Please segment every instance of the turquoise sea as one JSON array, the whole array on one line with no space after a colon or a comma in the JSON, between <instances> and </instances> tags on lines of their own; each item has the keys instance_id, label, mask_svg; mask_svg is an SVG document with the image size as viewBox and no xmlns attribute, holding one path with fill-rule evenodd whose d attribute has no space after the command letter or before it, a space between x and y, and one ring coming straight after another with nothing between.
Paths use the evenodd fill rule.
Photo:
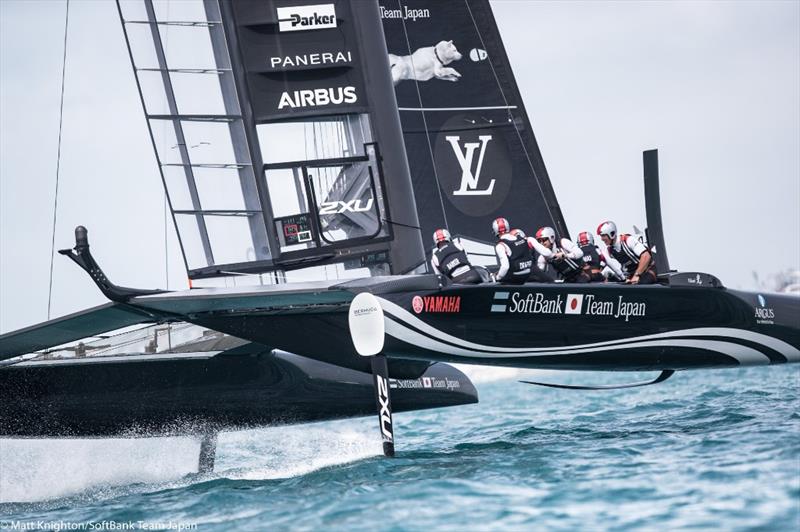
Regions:
<instances>
[{"instance_id":1,"label":"turquoise sea","mask_svg":"<svg viewBox=\"0 0 800 532\"><path fill-rule=\"evenodd\" d=\"M544 389L516 382L529 373L473 369L481 397L481 404L396 415L397 459L382 458L375 418L289 427L264 428L220 435L216 473L207 477L194 474L199 443L185 437L142 440L0 440L0 529L121 530L127 529L286 530L520 530L543 529L666 530L685 529L760 530L800 530L800 366L679 373L661 385L637 389L599 392ZM535 376L566 382L608 383L642 379L641 374L551 374Z\"/></svg>"}]
</instances>

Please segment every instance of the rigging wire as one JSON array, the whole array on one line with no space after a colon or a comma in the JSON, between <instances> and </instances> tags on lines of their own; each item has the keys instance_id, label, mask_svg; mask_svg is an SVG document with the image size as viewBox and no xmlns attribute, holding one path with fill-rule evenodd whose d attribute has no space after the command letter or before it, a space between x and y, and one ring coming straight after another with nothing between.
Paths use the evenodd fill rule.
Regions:
<instances>
[{"instance_id":1,"label":"rigging wire","mask_svg":"<svg viewBox=\"0 0 800 532\"><path fill-rule=\"evenodd\" d=\"M518 137L527 161L542 196L545 200L544 203L551 220L554 226L559 226L552 212L548 201L538 176L535 170L526 146L512 113L508 108L508 115L511 119L510 121ZM506 95L493 64L491 56L488 62L504 102L507 108L509 107L509 102ZM486 51L486 46L484 42L482 34L477 24L469 4L469 0L464 0L464 2L479 38L482 48ZM566 226L562 229L566 232Z\"/></svg>"},{"instance_id":2,"label":"rigging wire","mask_svg":"<svg viewBox=\"0 0 800 532\"><path fill-rule=\"evenodd\" d=\"M169 290L169 272L168 227L168 211L169 207L168 202L167 188L164 185L163 195L164 217L163 215L164 225L164 246L165 286L166 290ZM168 51L168 45L170 33L170 28L168 25L164 32L164 37L162 46L165 59ZM170 2L166 1L166 13L165 20L169 21ZM166 132L166 121L165 120L161 130ZM168 135L164 134L163 136L165 144Z\"/></svg>"},{"instance_id":3,"label":"rigging wire","mask_svg":"<svg viewBox=\"0 0 800 532\"><path fill-rule=\"evenodd\" d=\"M168 201L166 195L166 191L165 189L164 198L164 202L163 204L164 208L163 212L164 216L164 239L165 275L165 286L166 290L169 290L169 276L168 233Z\"/></svg>"},{"instance_id":4,"label":"rigging wire","mask_svg":"<svg viewBox=\"0 0 800 532\"><path fill-rule=\"evenodd\" d=\"M399 226L418 230L422 230L420 226L416 225L406 224L398 222L384 218L381 218L381 221L390 224Z\"/></svg>"},{"instance_id":5,"label":"rigging wire","mask_svg":"<svg viewBox=\"0 0 800 532\"><path fill-rule=\"evenodd\" d=\"M58 192L59 185L60 165L62 138L63 114L63 110L65 87L65 73L67 54L67 45L69 14L69 0L66 0L64 33L61 83L58 136L56 172L52 230L48 296L47 319L49 320L51 316L53 280L55 245L55 239L57 220Z\"/></svg>"},{"instance_id":6,"label":"rigging wire","mask_svg":"<svg viewBox=\"0 0 800 532\"><path fill-rule=\"evenodd\" d=\"M442 194L441 185L439 179L432 147L429 129L424 111L420 111L426 136L426 139L431 159L434 177L437 185L436 187L442 210L442 214L445 228L449 230L449 226ZM412 69L416 70L413 59L413 55L406 26L405 18L401 18L405 39L409 53L409 57L412 64ZM421 92L419 86L419 81L414 80L415 87L421 108L424 105L422 101ZM399 1L398 2L398 7L402 8Z\"/></svg>"}]
</instances>

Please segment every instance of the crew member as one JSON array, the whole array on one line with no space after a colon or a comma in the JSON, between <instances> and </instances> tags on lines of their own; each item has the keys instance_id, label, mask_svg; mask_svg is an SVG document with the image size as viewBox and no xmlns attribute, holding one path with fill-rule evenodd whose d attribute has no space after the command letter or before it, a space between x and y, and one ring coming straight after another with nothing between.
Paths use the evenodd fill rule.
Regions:
<instances>
[{"instance_id":1,"label":"crew member","mask_svg":"<svg viewBox=\"0 0 800 532\"><path fill-rule=\"evenodd\" d=\"M445 229L438 229L433 233L433 238L436 248L432 253L431 264L434 273L444 275L451 279L454 283L465 284L478 284L482 282L480 275L471 265L466 253L463 248L459 243L453 241L449 232Z\"/></svg>"},{"instance_id":2,"label":"crew member","mask_svg":"<svg viewBox=\"0 0 800 532\"><path fill-rule=\"evenodd\" d=\"M495 250L500 266L495 278L498 282L510 284L524 284L530 275L533 262L533 256L526 239L518 234L513 234L507 218L497 218L492 223L492 231L497 240Z\"/></svg>"},{"instance_id":3,"label":"crew member","mask_svg":"<svg viewBox=\"0 0 800 532\"><path fill-rule=\"evenodd\" d=\"M548 257L552 256L552 251L542 245L532 237L527 237L525 233L520 229L512 229L510 232L515 235L519 236L527 241L529 248L532 252L532 258L533 258L529 280L532 281L546 283L551 283L555 281L555 276L544 269L541 269L538 264L537 256L543 256Z\"/></svg>"},{"instance_id":4,"label":"crew member","mask_svg":"<svg viewBox=\"0 0 800 532\"><path fill-rule=\"evenodd\" d=\"M591 282L604 282L608 280L624 281L626 278L620 263L614 258L610 254L607 246L596 246L592 232L580 232L577 243L583 253L583 265L584 271L590 278Z\"/></svg>"},{"instance_id":5,"label":"crew member","mask_svg":"<svg viewBox=\"0 0 800 532\"><path fill-rule=\"evenodd\" d=\"M651 252L641 239L627 234L618 234L616 224L611 221L605 221L598 226L597 233L606 245L611 256L618 260L628 277L626 282L632 284L653 284L657 282L657 273Z\"/></svg>"},{"instance_id":6,"label":"crew member","mask_svg":"<svg viewBox=\"0 0 800 532\"><path fill-rule=\"evenodd\" d=\"M550 251L551 255L540 254L537 260L538 266L543 271L549 263L565 282L576 283L590 283L589 275L583 272L583 253L579 247L569 239L563 238L559 241L560 246L556 246L556 237L554 229L550 227L541 227L536 234L536 241Z\"/></svg>"}]
</instances>

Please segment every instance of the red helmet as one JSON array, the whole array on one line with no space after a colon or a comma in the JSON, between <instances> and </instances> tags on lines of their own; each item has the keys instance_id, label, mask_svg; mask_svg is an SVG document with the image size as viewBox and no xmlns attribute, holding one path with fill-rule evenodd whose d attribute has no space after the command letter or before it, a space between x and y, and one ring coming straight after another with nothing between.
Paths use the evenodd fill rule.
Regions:
<instances>
[{"instance_id":1,"label":"red helmet","mask_svg":"<svg viewBox=\"0 0 800 532\"><path fill-rule=\"evenodd\" d=\"M591 232L585 231L580 233L579 234L578 239L578 243L581 247L590 245L594 245L594 238Z\"/></svg>"},{"instance_id":2,"label":"red helmet","mask_svg":"<svg viewBox=\"0 0 800 532\"><path fill-rule=\"evenodd\" d=\"M537 231L536 235L536 239L539 241L546 239L550 241L553 245L555 242L555 232L553 228L549 227L542 227Z\"/></svg>"},{"instance_id":3,"label":"red helmet","mask_svg":"<svg viewBox=\"0 0 800 532\"><path fill-rule=\"evenodd\" d=\"M615 223L611 221L605 221L600 224L597 229L597 233L600 237L604 235L609 237L613 241L615 241L617 234L617 228Z\"/></svg>"},{"instance_id":4,"label":"red helmet","mask_svg":"<svg viewBox=\"0 0 800 532\"><path fill-rule=\"evenodd\" d=\"M492 223L492 230L494 235L498 237L503 234L507 233L510 229L510 225L507 219L502 217L500 217L495 219Z\"/></svg>"},{"instance_id":5,"label":"red helmet","mask_svg":"<svg viewBox=\"0 0 800 532\"><path fill-rule=\"evenodd\" d=\"M433 234L433 240L435 244L442 242L447 242L451 241L451 236L448 230L442 228L436 230Z\"/></svg>"}]
</instances>

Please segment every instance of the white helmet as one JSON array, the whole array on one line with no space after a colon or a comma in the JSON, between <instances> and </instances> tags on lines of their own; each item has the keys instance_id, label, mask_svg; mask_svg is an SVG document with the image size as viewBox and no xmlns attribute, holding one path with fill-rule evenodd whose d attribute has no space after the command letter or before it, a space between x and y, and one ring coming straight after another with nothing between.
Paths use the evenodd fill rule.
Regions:
<instances>
[{"instance_id":1,"label":"white helmet","mask_svg":"<svg viewBox=\"0 0 800 532\"><path fill-rule=\"evenodd\" d=\"M524 239L526 238L526 234L520 229L513 229L509 232L512 234L519 237Z\"/></svg>"},{"instance_id":2,"label":"white helmet","mask_svg":"<svg viewBox=\"0 0 800 532\"><path fill-rule=\"evenodd\" d=\"M442 228L436 230L433 234L433 240L435 244L442 242L447 242L451 241L451 236L448 230Z\"/></svg>"},{"instance_id":3,"label":"white helmet","mask_svg":"<svg viewBox=\"0 0 800 532\"><path fill-rule=\"evenodd\" d=\"M555 244L555 232L553 228L549 227L542 227L537 231L536 236L536 240L540 241L544 239L550 240L551 244Z\"/></svg>"},{"instance_id":4,"label":"white helmet","mask_svg":"<svg viewBox=\"0 0 800 532\"><path fill-rule=\"evenodd\" d=\"M611 221L605 221L600 224L597 229L597 234L600 236L607 236L614 242L617 236L617 228L615 223Z\"/></svg>"},{"instance_id":5,"label":"white helmet","mask_svg":"<svg viewBox=\"0 0 800 532\"><path fill-rule=\"evenodd\" d=\"M506 218L499 217L495 219L492 223L492 228L493 234L497 237L510 231L510 224Z\"/></svg>"},{"instance_id":6,"label":"white helmet","mask_svg":"<svg viewBox=\"0 0 800 532\"><path fill-rule=\"evenodd\" d=\"M578 245L582 247L585 246L594 245L594 238L591 232L587 231L579 232L578 241Z\"/></svg>"}]
</instances>

